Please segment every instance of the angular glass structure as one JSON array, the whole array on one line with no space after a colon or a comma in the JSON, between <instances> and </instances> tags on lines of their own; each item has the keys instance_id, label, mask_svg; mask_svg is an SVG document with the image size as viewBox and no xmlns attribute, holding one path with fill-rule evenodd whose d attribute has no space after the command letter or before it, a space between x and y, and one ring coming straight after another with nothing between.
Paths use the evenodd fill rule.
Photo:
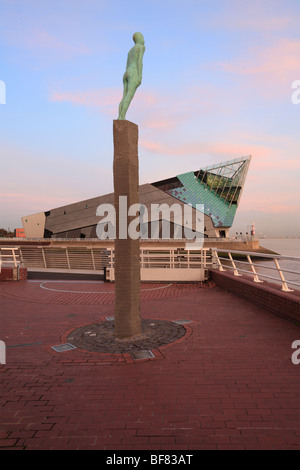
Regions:
<instances>
[{"instance_id":1,"label":"angular glass structure","mask_svg":"<svg viewBox=\"0 0 300 470\"><path fill-rule=\"evenodd\" d=\"M251 159L251 156L241 158L228 161L203 168L198 171L186 173L177 176L177 184L173 180L171 188L164 188L165 192L185 203L190 204L196 208L196 204L204 204L204 213L211 218L215 227L231 227L241 196Z\"/></svg>"}]
</instances>

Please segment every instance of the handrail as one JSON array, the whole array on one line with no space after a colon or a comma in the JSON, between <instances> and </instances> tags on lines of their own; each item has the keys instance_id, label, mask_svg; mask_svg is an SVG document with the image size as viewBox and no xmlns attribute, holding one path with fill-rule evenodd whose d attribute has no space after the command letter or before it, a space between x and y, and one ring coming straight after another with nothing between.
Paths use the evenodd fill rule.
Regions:
<instances>
[{"instance_id":1,"label":"handrail","mask_svg":"<svg viewBox=\"0 0 300 470\"><path fill-rule=\"evenodd\" d=\"M278 268L265 265L255 263L251 263L254 265L252 266L257 266L257 267L269 269L277 271L277 269ZM300 276L300 272L298 271L293 271L281 268L282 271L292 274L295 274ZM241 260L235 260L236 262L244 264L250 264L246 262ZM300 258L296 258L290 257L291 260L300 261ZM219 259L226 260L228 260L228 258L219 257ZM286 259L284 258L279 258L282 259Z\"/></svg>"},{"instance_id":2,"label":"handrail","mask_svg":"<svg viewBox=\"0 0 300 470\"><path fill-rule=\"evenodd\" d=\"M273 280L275 280L275 278L271 276L266 275L262 273L259 273L259 276L262 277L267 278ZM290 280L289 280L285 282L290 284L297 285L300 289L300 284ZM239 268L238 271L239 271L250 274L249 273L249 271L244 269ZM237 269L232 266L225 266L230 269L235 269L233 270ZM274 269L270 267L269 269ZM234 274L237 275L239 274Z\"/></svg>"},{"instance_id":3,"label":"handrail","mask_svg":"<svg viewBox=\"0 0 300 470\"><path fill-rule=\"evenodd\" d=\"M105 239L101 241L99 238L54 238L56 237L49 238L10 237L0 237L0 242L33 242L42 242L46 243L61 242L79 242L83 244L89 241L94 242L100 242L105 243ZM235 243L243 243L248 242L257 241L257 239L251 237L242 239L215 237L204 238L204 242L222 243L226 242ZM150 243L153 242L160 242L158 241L167 242L165 241L177 243L179 240L172 238L168 239L146 239L144 240ZM186 240L182 238L181 242L186 242Z\"/></svg>"},{"instance_id":4,"label":"handrail","mask_svg":"<svg viewBox=\"0 0 300 470\"><path fill-rule=\"evenodd\" d=\"M265 253L249 251L239 250L234 250L223 248L212 247L212 250L216 250L222 253L229 253L246 255L250 255L255 257L272 258L272 259L276 257L278 258L282 257L282 255L274 253L274 254Z\"/></svg>"},{"instance_id":5,"label":"handrail","mask_svg":"<svg viewBox=\"0 0 300 470\"><path fill-rule=\"evenodd\" d=\"M236 266L236 263L250 266L253 276L253 281L257 283L264 282L259 278L262 277L277 282L281 282L281 290L285 292L293 292L293 289L289 288L288 284L298 287L300 290L300 283L285 278L284 273L294 274L299 276L300 280L300 272L282 268L279 263L279 260L292 260L300 263L300 257L295 257L276 254L267 254L254 252L250 252L234 250L220 249L213 246L212 250L216 259L219 271L226 271L225 267L233 270L235 276L241 276L240 272L249 274L249 270L244 269ZM264 259L266 258L274 261L275 267L253 263L251 257L261 258ZM270 276L266 274L256 271L256 267L277 271L278 277ZM246 256L247 261L233 259L232 254L237 254ZM229 257L228 259L218 255L218 252L222 253L228 253ZM221 260L225 260L231 264L223 265Z\"/></svg>"},{"instance_id":6,"label":"handrail","mask_svg":"<svg viewBox=\"0 0 300 470\"><path fill-rule=\"evenodd\" d=\"M16 247L0 247L0 273L4 264L13 264L13 267L17 268L20 263L20 261L16 258L21 255L18 254L20 248ZM12 253L8 254L4 254L3 251L6 252L10 251ZM10 259L5 259L8 258Z\"/></svg>"},{"instance_id":7,"label":"handrail","mask_svg":"<svg viewBox=\"0 0 300 470\"><path fill-rule=\"evenodd\" d=\"M68 246L62 244L54 246L26 246L20 245L18 248L20 254L20 258L25 267L39 269L61 269L66 270L83 269L93 271L100 271L106 268L110 269L114 268L114 248L110 246ZM205 248L194 250L189 250L170 246L169 248L152 247L142 248L140 250L141 267L148 268L191 269L207 268L213 266L214 261L212 257L212 253L210 248ZM10 251L11 248L4 248Z\"/></svg>"}]
</instances>

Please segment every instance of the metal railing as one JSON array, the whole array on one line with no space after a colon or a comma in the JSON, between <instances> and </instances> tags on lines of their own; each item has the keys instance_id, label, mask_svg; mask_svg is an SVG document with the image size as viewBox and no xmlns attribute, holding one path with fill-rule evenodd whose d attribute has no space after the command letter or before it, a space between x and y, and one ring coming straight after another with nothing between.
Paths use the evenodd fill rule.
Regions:
<instances>
[{"instance_id":1,"label":"metal railing","mask_svg":"<svg viewBox=\"0 0 300 470\"><path fill-rule=\"evenodd\" d=\"M206 269L213 266L213 260L211 250L210 248L206 248L196 251L192 250L176 249L161 250L153 249L141 249L141 268L157 268L180 269L197 269L202 268Z\"/></svg>"},{"instance_id":2,"label":"metal railing","mask_svg":"<svg viewBox=\"0 0 300 470\"><path fill-rule=\"evenodd\" d=\"M296 290L300 290L300 272L289 269L283 268L280 266L279 261L287 260L299 263L300 266L300 258L282 255L264 254L260 253L231 250L212 248L213 255L216 260L218 271L226 271L226 269L232 269L235 276L242 276L242 273L247 273L248 275L252 273L254 282L259 283L263 283L262 277L270 281L281 284L281 290L285 292L291 292L295 291L288 286L296 286ZM257 259L268 260L268 259L273 261L275 266L272 266L255 262L253 262L253 258ZM295 280L289 280L286 276L287 273L296 276L299 282L295 282ZM276 273L277 276L266 274L260 270L269 270ZM235 258L231 255L244 255L247 261ZM220 255L219 253L228 255L228 258ZM249 269L245 269L239 265L247 267Z\"/></svg>"},{"instance_id":3,"label":"metal railing","mask_svg":"<svg viewBox=\"0 0 300 470\"><path fill-rule=\"evenodd\" d=\"M23 265L28 268L54 269L67 270L81 270L102 271L105 267L109 265L110 255L110 250L105 248L83 247L68 247L60 246L56 247L32 246L20 246L19 249Z\"/></svg>"},{"instance_id":4,"label":"metal railing","mask_svg":"<svg viewBox=\"0 0 300 470\"><path fill-rule=\"evenodd\" d=\"M215 267L215 265L210 248L195 250L173 248L167 249L160 249L156 248L150 249L140 249L141 279L145 281L166 282L201 282L207 280L209 276L209 268ZM112 250L110 265L106 272L106 278L110 281L114 281L114 253Z\"/></svg>"},{"instance_id":5,"label":"metal railing","mask_svg":"<svg viewBox=\"0 0 300 470\"><path fill-rule=\"evenodd\" d=\"M227 250L223 248L203 248L196 251L192 250L179 248L161 249L154 247L140 250L141 269L146 270L168 269L175 271L182 270L187 273L194 270L214 268L222 271L231 270L235 276L252 275L254 283L261 283L265 280L281 284L282 291L287 292L300 289L300 273L298 269L300 258L294 257L233 250ZM45 246L21 246L17 247L0 247L0 273L3 266L11 266L16 267L22 265L28 268L43 269L76 270L102 271L106 268L114 270L114 251L111 247ZM298 262L297 270L284 266L284 262ZM272 261L271 265L266 265L265 260ZM235 255L242 255L243 259L237 259ZM288 279L289 275L293 275L293 279Z\"/></svg>"},{"instance_id":6,"label":"metal railing","mask_svg":"<svg viewBox=\"0 0 300 470\"><path fill-rule=\"evenodd\" d=\"M6 250L13 253L13 258L27 268L44 269L77 270L82 270L101 271L105 268L114 268L114 249L110 247L99 247L45 246L20 246L16 248L1 248L1 250ZM191 250L178 248L162 249L154 248L140 249L141 268L146 269L156 268L179 269L197 269L201 268L206 269L213 266L214 262L210 248L204 248L197 250Z\"/></svg>"},{"instance_id":7,"label":"metal railing","mask_svg":"<svg viewBox=\"0 0 300 470\"><path fill-rule=\"evenodd\" d=\"M8 266L18 267L20 265L21 261L20 257L19 248L17 247L0 247L0 271L1 273L2 267L9 265Z\"/></svg>"},{"instance_id":8,"label":"metal railing","mask_svg":"<svg viewBox=\"0 0 300 470\"><path fill-rule=\"evenodd\" d=\"M9 238L5 237L0 237L0 242L13 242L17 244L21 242L50 243L76 243L84 245L88 242L94 243L98 243L100 242L99 238L61 238L55 237L49 238L37 238L21 237L23 238L13 237ZM242 235L244 236L232 237L214 237L204 238L204 242L222 243L227 242L233 243L237 243L253 241L257 241L258 239L252 236ZM160 239L160 240L174 242L174 239Z\"/></svg>"}]
</instances>

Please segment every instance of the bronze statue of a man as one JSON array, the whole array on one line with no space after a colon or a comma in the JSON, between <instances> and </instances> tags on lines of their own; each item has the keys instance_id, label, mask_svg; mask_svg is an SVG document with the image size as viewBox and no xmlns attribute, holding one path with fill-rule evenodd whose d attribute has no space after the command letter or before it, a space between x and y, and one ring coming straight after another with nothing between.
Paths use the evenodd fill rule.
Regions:
<instances>
[{"instance_id":1,"label":"bronze statue of a man","mask_svg":"<svg viewBox=\"0 0 300 470\"><path fill-rule=\"evenodd\" d=\"M128 55L126 69L125 73L123 77L123 83L124 87L122 100L119 106L119 120L125 120L126 113L138 87L141 85L142 80L143 60L143 56L145 51L144 38L142 34L137 31L133 36L133 40L135 44L129 52Z\"/></svg>"}]
</instances>

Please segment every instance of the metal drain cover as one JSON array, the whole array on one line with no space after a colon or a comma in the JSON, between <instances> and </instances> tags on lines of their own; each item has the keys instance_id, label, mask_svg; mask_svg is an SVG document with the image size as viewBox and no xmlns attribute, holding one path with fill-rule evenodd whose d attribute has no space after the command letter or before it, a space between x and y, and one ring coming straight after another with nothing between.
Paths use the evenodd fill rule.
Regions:
<instances>
[{"instance_id":1,"label":"metal drain cover","mask_svg":"<svg viewBox=\"0 0 300 470\"><path fill-rule=\"evenodd\" d=\"M130 353L136 353L142 351L153 351L161 346L169 344L181 338L186 334L187 326L177 324L171 321L160 320L156 319L142 319L142 334L132 339L123 341L116 338L114 332L114 321L110 321L106 320L99 323L84 325L70 332L66 340L80 349L97 352L117 354ZM147 358L152 357L148 352ZM145 358L144 354L141 359ZM97 336L90 336L95 334Z\"/></svg>"},{"instance_id":2,"label":"metal drain cover","mask_svg":"<svg viewBox=\"0 0 300 470\"><path fill-rule=\"evenodd\" d=\"M173 321L175 323L181 325L189 323L192 323L192 321L184 319L179 320Z\"/></svg>"},{"instance_id":3,"label":"metal drain cover","mask_svg":"<svg viewBox=\"0 0 300 470\"><path fill-rule=\"evenodd\" d=\"M147 359L155 357L151 350L141 350L139 351L132 351L131 354L132 358L136 360L141 359Z\"/></svg>"},{"instance_id":4,"label":"metal drain cover","mask_svg":"<svg viewBox=\"0 0 300 470\"><path fill-rule=\"evenodd\" d=\"M66 344L56 345L58 346L54 346L51 348L57 352L61 352L70 350L75 349L77 347L69 343L64 343Z\"/></svg>"}]
</instances>

